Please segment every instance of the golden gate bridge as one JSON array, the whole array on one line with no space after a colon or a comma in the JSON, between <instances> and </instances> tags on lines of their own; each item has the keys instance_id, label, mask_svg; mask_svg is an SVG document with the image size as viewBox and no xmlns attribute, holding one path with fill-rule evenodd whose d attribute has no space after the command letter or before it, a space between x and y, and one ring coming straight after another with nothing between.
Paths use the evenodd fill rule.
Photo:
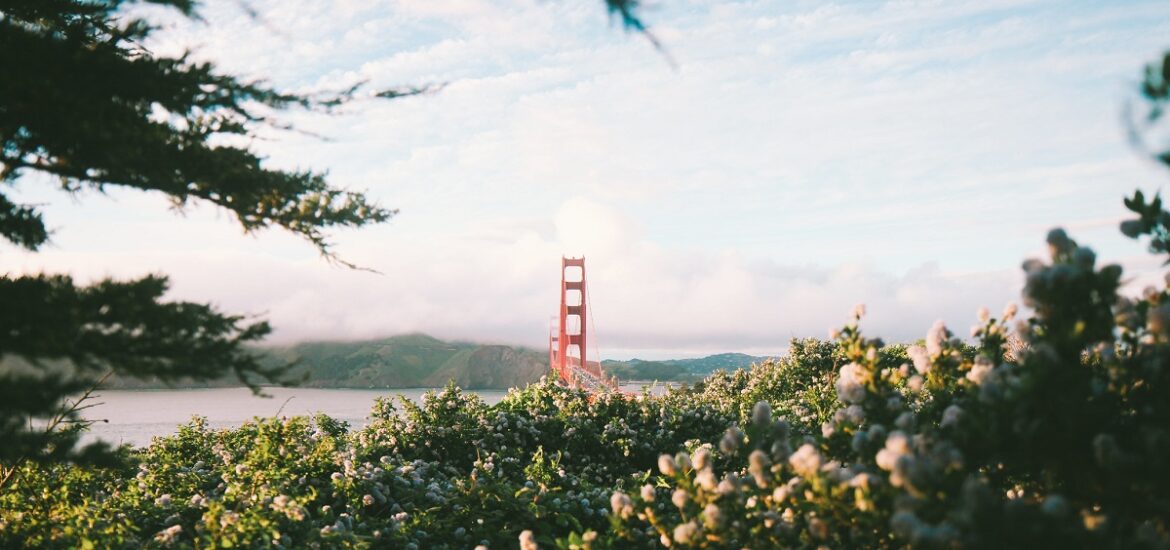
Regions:
<instances>
[{"instance_id":1,"label":"golden gate bridge","mask_svg":"<svg viewBox=\"0 0 1170 550\"><path fill-rule=\"evenodd\" d=\"M606 377L602 369L599 355L597 361L589 361L587 352L590 348L588 334L592 318L589 314L588 289L585 267L585 258L562 257L560 304L559 313L550 330L549 355L550 369L560 383L576 388L580 388L594 394L620 391L615 378Z\"/></svg>"}]
</instances>

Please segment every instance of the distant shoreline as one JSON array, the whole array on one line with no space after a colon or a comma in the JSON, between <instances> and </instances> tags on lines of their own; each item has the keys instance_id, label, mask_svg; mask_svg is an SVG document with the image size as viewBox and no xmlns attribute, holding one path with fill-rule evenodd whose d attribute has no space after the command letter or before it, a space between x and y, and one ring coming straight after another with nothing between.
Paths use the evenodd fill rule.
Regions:
<instances>
[{"instance_id":1,"label":"distant shoreline","mask_svg":"<svg viewBox=\"0 0 1170 550\"><path fill-rule=\"evenodd\" d=\"M547 353L520 347L442 341L424 334L410 334L364 341L318 342L259 349L258 360L263 366L276 369L290 367L281 377L290 380L302 380L297 388L373 390L383 391L440 388L451 382L465 390L505 390L533 383L550 374ZM695 383L717 370L733 370L746 367L765 358L735 353L724 353L701 358L649 361L634 359L623 361L606 360L601 363L605 373L632 387L655 384ZM160 390L247 387L231 375L219 379L202 381L186 379L172 380L170 384L157 379L112 378L103 389L134 390ZM261 387L283 387L275 384L262 384Z\"/></svg>"},{"instance_id":2,"label":"distant shoreline","mask_svg":"<svg viewBox=\"0 0 1170 550\"><path fill-rule=\"evenodd\" d=\"M129 387L113 387L99 388L99 392L108 391L131 392L202 391L230 389L248 389L247 385L192 385ZM348 386L328 386L294 385L287 386L271 384L261 384L257 386L263 389L278 389L342 390L361 391L400 390L409 391L442 390L444 386L374 387ZM619 385L628 386L676 386L689 383L684 381L660 380L619 380ZM460 387L461 390L477 392L484 391L508 391L512 389L522 388L525 386L514 386L507 388L470 388Z\"/></svg>"}]
</instances>

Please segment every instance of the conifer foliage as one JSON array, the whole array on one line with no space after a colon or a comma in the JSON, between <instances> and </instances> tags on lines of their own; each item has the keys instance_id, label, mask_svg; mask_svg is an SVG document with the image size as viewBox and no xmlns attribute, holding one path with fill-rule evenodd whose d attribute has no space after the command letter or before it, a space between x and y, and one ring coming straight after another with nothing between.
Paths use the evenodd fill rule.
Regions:
<instances>
[{"instance_id":1,"label":"conifer foliage","mask_svg":"<svg viewBox=\"0 0 1170 550\"><path fill-rule=\"evenodd\" d=\"M122 0L0 0L0 139L0 237L18 247L36 252L52 238L39 208L8 198L17 183L49 181L67 191L105 190L115 186L165 194L178 208L195 201L209 202L229 211L247 232L278 226L306 239L328 258L339 261L328 246L326 230L386 222L394 213L361 194L331 186L321 172L270 169L253 149L238 144L264 125L279 125L267 114L293 108L326 111L352 98L355 90L315 95L288 94L260 82L247 82L218 72L213 65L179 57L156 56L141 45L153 30L145 21L127 15ZM78 423L77 411L61 405L64 397L91 387L108 372L140 377L209 379L233 372L248 384L279 381L281 369L264 368L241 346L264 337L271 329L265 322L225 313L207 305L164 301L167 277L154 275L131 281L108 280L82 287L65 275L0 275L0 354L4 359L0 385L0 462L37 458L74 459L75 430L30 428L29 419L57 428ZM154 1L194 17L195 4L188 0ZM400 89L371 94L387 97L418 93L420 89Z\"/></svg>"}]
</instances>

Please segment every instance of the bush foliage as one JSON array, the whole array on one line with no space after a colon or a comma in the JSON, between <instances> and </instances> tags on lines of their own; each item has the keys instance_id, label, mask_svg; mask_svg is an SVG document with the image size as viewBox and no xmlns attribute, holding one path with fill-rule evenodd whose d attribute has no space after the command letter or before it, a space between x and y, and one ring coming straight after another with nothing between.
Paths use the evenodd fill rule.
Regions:
<instances>
[{"instance_id":1,"label":"bush foliage","mask_svg":"<svg viewBox=\"0 0 1170 550\"><path fill-rule=\"evenodd\" d=\"M533 548L955 547L1026 546L1164 548L1170 545L1170 476L1165 472L1170 451L1170 371L1170 291L1152 288L1136 299L1118 295L1123 273L1117 265L1099 266L1092 252L1056 229L1049 234L1050 260L1025 262L1027 319L1011 304L997 317L982 309L967 344L939 322L915 345L890 345L862 333L863 306L828 340L793 340L787 356L654 396L589 395L546 381L513 391L493 407L452 385L417 404L385 398L375 402L368 425L357 430L325 416L257 419L237 429L210 430L201 418L142 449L128 450L127 462L117 467L25 464L0 500L0 546L75 547L254 547Z\"/></svg>"}]
</instances>

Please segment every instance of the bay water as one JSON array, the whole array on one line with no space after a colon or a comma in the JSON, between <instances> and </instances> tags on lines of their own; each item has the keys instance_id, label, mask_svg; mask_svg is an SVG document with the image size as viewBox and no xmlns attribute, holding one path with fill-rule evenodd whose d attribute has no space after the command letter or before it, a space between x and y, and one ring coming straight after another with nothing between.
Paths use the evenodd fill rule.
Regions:
<instances>
[{"instance_id":1,"label":"bay water","mask_svg":"<svg viewBox=\"0 0 1170 550\"><path fill-rule=\"evenodd\" d=\"M321 413L349 423L352 430L364 426L376 398L400 396L419 404L427 391L440 392L442 388L385 389L381 390L348 389L283 388L276 387L263 390L272 397L257 397L245 388L138 390L101 390L93 401L96 405L84 411L84 418L96 421L82 440L87 442L100 439L116 445L125 443L137 446L147 446L153 437L173 434L194 416L206 416L209 427L216 429L237 427L256 417L275 417L309 416ZM506 394L506 390L463 390L476 394L488 405L498 403ZM629 383L622 386L624 390L639 392L644 383ZM664 386L658 386L651 391L664 391Z\"/></svg>"}]
</instances>

